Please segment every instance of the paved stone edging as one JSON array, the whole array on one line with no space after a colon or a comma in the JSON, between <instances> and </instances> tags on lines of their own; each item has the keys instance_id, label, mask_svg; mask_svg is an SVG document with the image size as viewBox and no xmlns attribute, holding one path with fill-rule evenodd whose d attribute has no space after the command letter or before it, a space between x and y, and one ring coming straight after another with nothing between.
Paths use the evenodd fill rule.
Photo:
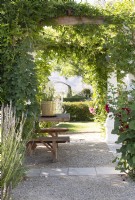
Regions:
<instances>
[{"instance_id":1,"label":"paved stone edging","mask_svg":"<svg viewBox=\"0 0 135 200\"><path fill-rule=\"evenodd\" d=\"M93 176L102 175L120 174L124 174L122 173L114 168L115 167L92 167L90 168L36 168L36 169L34 168L27 171L26 176L29 177L41 177L46 176L44 177L53 176L84 176L95 175Z\"/></svg>"}]
</instances>

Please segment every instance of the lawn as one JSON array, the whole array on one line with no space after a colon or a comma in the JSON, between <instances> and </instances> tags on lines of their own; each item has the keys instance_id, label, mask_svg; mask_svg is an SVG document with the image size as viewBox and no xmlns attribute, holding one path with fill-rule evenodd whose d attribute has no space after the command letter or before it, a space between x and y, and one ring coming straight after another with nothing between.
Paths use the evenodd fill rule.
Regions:
<instances>
[{"instance_id":1,"label":"lawn","mask_svg":"<svg viewBox=\"0 0 135 200\"><path fill-rule=\"evenodd\" d=\"M57 126L59 127L66 128L68 128L70 132L87 132L91 131L96 132L100 132L100 127L97 123L93 122L64 122L66 123L61 123Z\"/></svg>"}]
</instances>

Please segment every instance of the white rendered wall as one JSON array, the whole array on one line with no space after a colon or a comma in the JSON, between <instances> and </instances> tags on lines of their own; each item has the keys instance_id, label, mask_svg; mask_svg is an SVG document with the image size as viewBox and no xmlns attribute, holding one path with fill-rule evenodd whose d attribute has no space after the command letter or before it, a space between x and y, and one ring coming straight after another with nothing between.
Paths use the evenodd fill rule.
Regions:
<instances>
[{"instance_id":1,"label":"white rendered wall","mask_svg":"<svg viewBox=\"0 0 135 200\"><path fill-rule=\"evenodd\" d=\"M111 134L111 133L114 128L114 118L110 118L109 115L113 114L112 113L108 113L108 114L105 125L106 129L106 141L107 143L111 143L111 144L115 143L116 140L117 142L118 136L114 134ZM108 95L111 96L112 96L111 90L111 86L114 86L112 87L117 88L117 76L115 72L113 72L108 79ZM124 80L125 84L126 84L126 88L128 91L133 89L132 81L135 80L135 76L131 74L127 74L127 75Z\"/></svg>"},{"instance_id":2,"label":"white rendered wall","mask_svg":"<svg viewBox=\"0 0 135 200\"><path fill-rule=\"evenodd\" d=\"M128 91L133 89L132 82L134 79L135 81L135 76L131 74L127 74L127 76L125 78L125 82L127 86L127 89Z\"/></svg>"}]
</instances>

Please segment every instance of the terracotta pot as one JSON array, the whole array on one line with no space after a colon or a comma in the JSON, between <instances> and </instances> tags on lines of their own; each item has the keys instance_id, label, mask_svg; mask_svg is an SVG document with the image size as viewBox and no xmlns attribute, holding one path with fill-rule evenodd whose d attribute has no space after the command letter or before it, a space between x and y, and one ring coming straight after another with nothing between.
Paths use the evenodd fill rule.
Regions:
<instances>
[{"instance_id":1,"label":"terracotta pot","mask_svg":"<svg viewBox=\"0 0 135 200\"><path fill-rule=\"evenodd\" d=\"M52 116L56 115L56 103L53 101L43 101L41 104L41 112L42 116Z\"/></svg>"}]
</instances>

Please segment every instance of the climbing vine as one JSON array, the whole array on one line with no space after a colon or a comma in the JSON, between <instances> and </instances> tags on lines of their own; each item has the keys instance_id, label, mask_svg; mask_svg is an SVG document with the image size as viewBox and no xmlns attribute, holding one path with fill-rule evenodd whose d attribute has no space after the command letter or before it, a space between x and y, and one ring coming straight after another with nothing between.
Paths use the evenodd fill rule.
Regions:
<instances>
[{"instance_id":1,"label":"climbing vine","mask_svg":"<svg viewBox=\"0 0 135 200\"><path fill-rule=\"evenodd\" d=\"M94 7L87 3L76 3L75 1L37 0L11 0L3 0L1 4L1 12L2 16L1 31L2 44L1 51L1 63L0 72L1 76L0 81L0 98L2 102L7 103L11 100L16 107L18 115L23 111L27 112L30 117L34 118L39 115L39 100L42 86L51 72L54 68L54 63L57 62L57 69L64 73L68 74L69 69L73 73L71 74L81 75L85 82L92 84L95 92L94 93L95 106L99 108L96 118L103 123L105 119L106 115L104 111L104 106L106 99L107 75L114 70L118 73L118 79L120 80L126 73L130 72L135 73L135 50L135 2L130 0L125 0L121 2L117 2L111 5L109 4L104 7ZM71 26L58 26L56 18L57 19L64 16L71 17L87 17L91 19L100 19L103 23L102 25L96 24L91 25L87 24Z\"/></svg>"},{"instance_id":2,"label":"climbing vine","mask_svg":"<svg viewBox=\"0 0 135 200\"><path fill-rule=\"evenodd\" d=\"M73 74L77 74L82 75L85 81L92 84L95 89L94 97L96 101L95 105L102 105L102 108L98 118L101 119L100 114L104 115L103 119L105 119L105 114L103 110L103 106L105 101L106 91L106 86L107 74L115 68L121 79L121 69L125 73L130 72L134 72L134 50L135 40L134 36L135 20L134 1L126 0L116 3L112 5L108 5L104 8L91 6L89 3L77 3L73 1L56 1L40 0L28 1L14 0L12 1L8 0L6 1L2 1L1 11L2 15L1 32L2 43L1 60L1 66L0 70L1 74L1 87L0 89L2 102L9 102L11 99L19 112L28 110L28 113L38 113L39 104L38 101L40 95L42 82L45 80L52 70L49 60L54 61L54 56L58 63L63 62L73 70ZM79 25L67 27L68 26L58 26L55 19L62 16L89 17L103 19L103 25ZM43 26L52 25L52 30L44 30ZM37 56L33 58L33 51ZM66 71L61 68L60 71ZM50 33L53 29L53 34Z\"/></svg>"}]
</instances>

